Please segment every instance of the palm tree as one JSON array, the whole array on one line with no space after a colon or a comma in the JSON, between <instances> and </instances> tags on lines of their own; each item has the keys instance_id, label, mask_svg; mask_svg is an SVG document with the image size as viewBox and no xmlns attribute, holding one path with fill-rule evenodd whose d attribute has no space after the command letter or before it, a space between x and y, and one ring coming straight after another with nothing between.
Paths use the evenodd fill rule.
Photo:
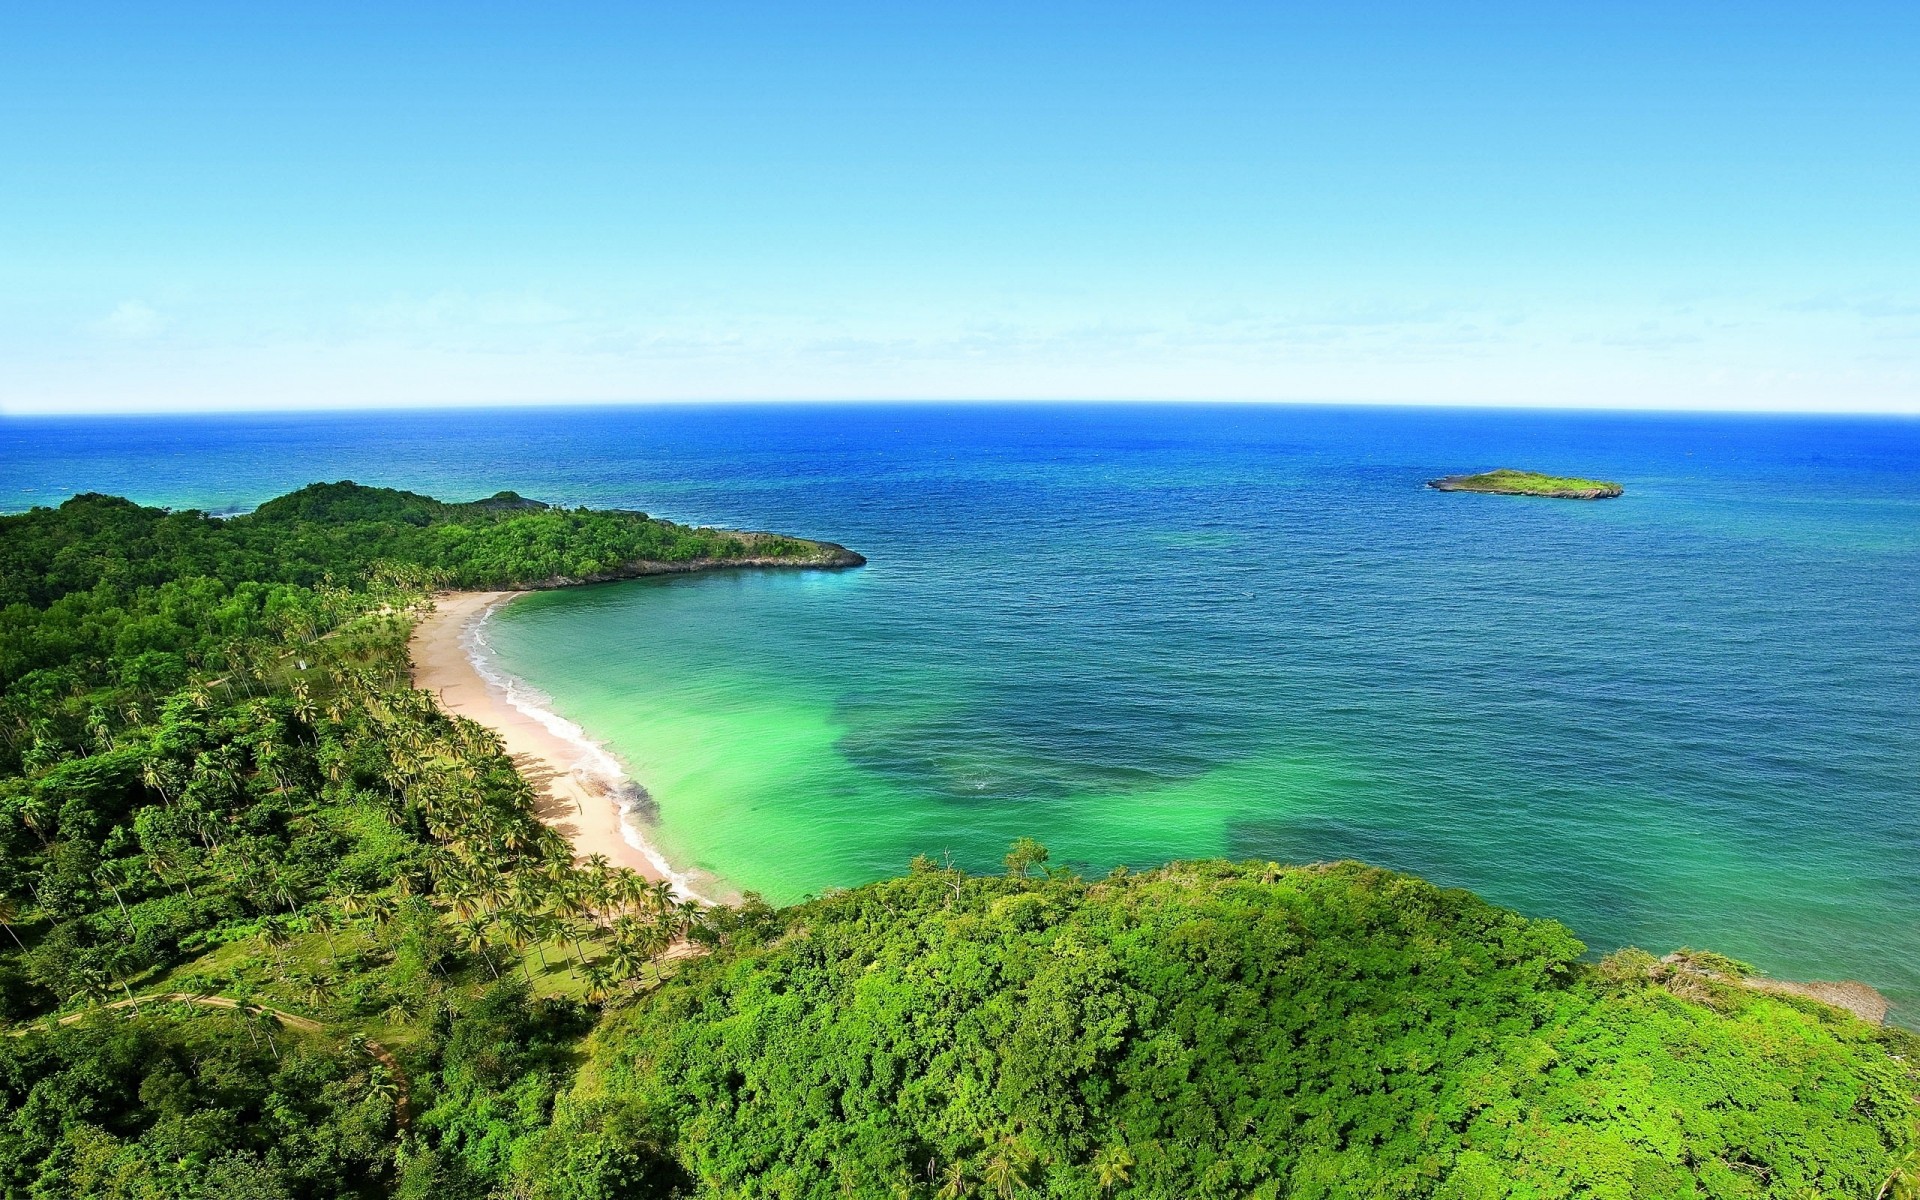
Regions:
<instances>
[{"instance_id":1,"label":"palm tree","mask_svg":"<svg viewBox=\"0 0 1920 1200\"><path fill-rule=\"evenodd\" d=\"M155 845L145 853L145 861L148 869L161 883L173 886L168 878L180 865L179 859L173 849L165 845ZM178 882L189 898L193 898L190 883L183 874Z\"/></svg>"},{"instance_id":2,"label":"palm tree","mask_svg":"<svg viewBox=\"0 0 1920 1200\"><path fill-rule=\"evenodd\" d=\"M274 951L277 959L291 944L293 939L285 919L277 915L269 915L260 921L260 936L267 947Z\"/></svg>"},{"instance_id":3,"label":"palm tree","mask_svg":"<svg viewBox=\"0 0 1920 1200\"><path fill-rule=\"evenodd\" d=\"M616 883L603 855L593 855L599 861L584 880L583 897L597 919L604 920L612 913L616 899Z\"/></svg>"},{"instance_id":4,"label":"palm tree","mask_svg":"<svg viewBox=\"0 0 1920 1200\"><path fill-rule=\"evenodd\" d=\"M1004 1200L1009 1200L1023 1181L1019 1166L1004 1150L988 1160L984 1172L985 1182Z\"/></svg>"},{"instance_id":5,"label":"palm tree","mask_svg":"<svg viewBox=\"0 0 1920 1200\"><path fill-rule=\"evenodd\" d=\"M556 937L558 919L551 914L537 914L530 919L535 940L534 947L541 963L544 972L552 969L544 956L544 943Z\"/></svg>"},{"instance_id":6,"label":"palm tree","mask_svg":"<svg viewBox=\"0 0 1920 1200\"><path fill-rule=\"evenodd\" d=\"M391 1107L397 1104L399 1093L398 1085L392 1075L384 1066L376 1064L369 1072L368 1094L369 1098L378 1101L382 1107Z\"/></svg>"},{"instance_id":7,"label":"palm tree","mask_svg":"<svg viewBox=\"0 0 1920 1200\"><path fill-rule=\"evenodd\" d=\"M482 960L488 967L493 977L497 980L500 976L491 956L491 940L488 935L488 925L484 918L476 916L463 921L458 928L463 943L468 951Z\"/></svg>"},{"instance_id":8,"label":"palm tree","mask_svg":"<svg viewBox=\"0 0 1920 1200\"><path fill-rule=\"evenodd\" d=\"M507 894L504 882L497 873L486 873L476 884L477 894L484 912L493 912L501 906Z\"/></svg>"},{"instance_id":9,"label":"palm tree","mask_svg":"<svg viewBox=\"0 0 1920 1200\"><path fill-rule=\"evenodd\" d=\"M271 896L277 898L290 914L297 912L297 906L288 884L290 873L280 865L274 864L267 867L266 874Z\"/></svg>"},{"instance_id":10,"label":"palm tree","mask_svg":"<svg viewBox=\"0 0 1920 1200\"><path fill-rule=\"evenodd\" d=\"M524 823L515 821L507 824L499 835L502 848L516 856L531 844L529 834Z\"/></svg>"},{"instance_id":11,"label":"palm tree","mask_svg":"<svg viewBox=\"0 0 1920 1200\"><path fill-rule=\"evenodd\" d=\"M319 715L318 707L314 701L310 689L304 680L296 680L292 687L294 702L291 710L294 717L311 730L317 727ZM316 736L314 744L318 744Z\"/></svg>"},{"instance_id":12,"label":"palm tree","mask_svg":"<svg viewBox=\"0 0 1920 1200\"><path fill-rule=\"evenodd\" d=\"M605 963L620 981L634 980L644 969L648 960L645 956L637 954L633 946L624 939L616 941Z\"/></svg>"},{"instance_id":13,"label":"palm tree","mask_svg":"<svg viewBox=\"0 0 1920 1200\"><path fill-rule=\"evenodd\" d=\"M531 912L541 907L546 899L547 889L538 876L531 871L516 871L509 886L510 895L509 900L512 906L526 912Z\"/></svg>"},{"instance_id":14,"label":"palm tree","mask_svg":"<svg viewBox=\"0 0 1920 1200\"><path fill-rule=\"evenodd\" d=\"M545 906L554 914L569 917L583 916L588 910L577 876L570 868L566 873L550 882L545 893Z\"/></svg>"},{"instance_id":15,"label":"palm tree","mask_svg":"<svg viewBox=\"0 0 1920 1200\"><path fill-rule=\"evenodd\" d=\"M113 896L121 916L131 931L133 926L126 906L117 885L121 881L120 874L123 869L118 859L100 863L94 873L95 880L105 885Z\"/></svg>"},{"instance_id":16,"label":"palm tree","mask_svg":"<svg viewBox=\"0 0 1920 1200\"><path fill-rule=\"evenodd\" d=\"M571 882L575 869L570 858L557 856L547 858L540 868L540 873L556 892Z\"/></svg>"},{"instance_id":17,"label":"palm tree","mask_svg":"<svg viewBox=\"0 0 1920 1200\"><path fill-rule=\"evenodd\" d=\"M643 922L637 922L624 939L634 955L645 961L651 961L669 948L673 940L671 930L661 921L657 919Z\"/></svg>"},{"instance_id":18,"label":"palm tree","mask_svg":"<svg viewBox=\"0 0 1920 1200\"><path fill-rule=\"evenodd\" d=\"M665 878L652 882L648 888L650 902L657 912L665 913L672 908L675 902L675 892L671 882Z\"/></svg>"},{"instance_id":19,"label":"palm tree","mask_svg":"<svg viewBox=\"0 0 1920 1200\"><path fill-rule=\"evenodd\" d=\"M463 877L446 881L443 888L450 900L452 911L457 918L464 920L473 918L479 910L481 899L479 892L470 879Z\"/></svg>"},{"instance_id":20,"label":"palm tree","mask_svg":"<svg viewBox=\"0 0 1920 1200\"><path fill-rule=\"evenodd\" d=\"M23 952L26 948L14 926L19 918L20 910L18 901L10 896L0 894L0 926L4 927L11 938Z\"/></svg>"},{"instance_id":21,"label":"palm tree","mask_svg":"<svg viewBox=\"0 0 1920 1200\"><path fill-rule=\"evenodd\" d=\"M674 927L682 940L691 940L695 932L704 928L707 920L705 909L697 900L687 899L675 906L673 919Z\"/></svg>"},{"instance_id":22,"label":"palm tree","mask_svg":"<svg viewBox=\"0 0 1920 1200\"><path fill-rule=\"evenodd\" d=\"M337 925L331 913L324 908L317 908L306 917L308 931L321 933L327 947L329 959L337 968L338 964L333 938Z\"/></svg>"},{"instance_id":23,"label":"palm tree","mask_svg":"<svg viewBox=\"0 0 1920 1200\"><path fill-rule=\"evenodd\" d=\"M510 909L501 913L500 924L507 932L511 943L519 955L523 971L531 983L531 974L524 961L524 951L530 945L536 945L537 930L535 919L522 910ZM544 970L545 962L543 952L541 958Z\"/></svg>"},{"instance_id":24,"label":"palm tree","mask_svg":"<svg viewBox=\"0 0 1920 1200\"><path fill-rule=\"evenodd\" d=\"M264 1008L253 1008L247 1012L247 1019L259 1027L264 1035L275 1060L279 1061L277 1042L274 1035L279 1026L278 1019Z\"/></svg>"},{"instance_id":25,"label":"palm tree","mask_svg":"<svg viewBox=\"0 0 1920 1200\"><path fill-rule=\"evenodd\" d=\"M168 786L170 781L167 761L157 753L151 753L143 758L141 766L142 780L145 786L161 796L163 804L171 804Z\"/></svg>"},{"instance_id":26,"label":"palm tree","mask_svg":"<svg viewBox=\"0 0 1920 1200\"><path fill-rule=\"evenodd\" d=\"M894 1200L911 1200L923 1194L923 1188L910 1171L902 1168L891 1186L891 1194Z\"/></svg>"},{"instance_id":27,"label":"palm tree","mask_svg":"<svg viewBox=\"0 0 1920 1200\"><path fill-rule=\"evenodd\" d=\"M586 962L581 944L581 938L589 927L580 918L568 915L561 915L553 918L553 927L556 933L571 946L577 963L584 969Z\"/></svg>"},{"instance_id":28,"label":"palm tree","mask_svg":"<svg viewBox=\"0 0 1920 1200\"><path fill-rule=\"evenodd\" d=\"M115 739L111 726L103 709L97 706L89 712L86 724L87 732L93 739L96 745L108 750L115 748Z\"/></svg>"},{"instance_id":29,"label":"palm tree","mask_svg":"<svg viewBox=\"0 0 1920 1200\"><path fill-rule=\"evenodd\" d=\"M984 1172L986 1181L1003 1200L1008 1200L1027 1185L1029 1175L1035 1160L1033 1152L1019 1139L1009 1136L1004 1141L1001 1150L989 1160Z\"/></svg>"},{"instance_id":30,"label":"palm tree","mask_svg":"<svg viewBox=\"0 0 1920 1200\"><path fill-rule=\"evenodd\" d=\"M102 972L92 967L83 967L72 975L75 988L72 999L82 1000L88 1005L99 1004L108 994L108 980Z\"/></svg>"},{"instance_id":31,"label":"palm tree","mask_svg":"<svg viewBox=\"0 0 1920 1200\"><path fill-rule=\"evenodd\" d=\"M1100 1148L1095 1154L1091 1163L1095 1179L1106 1193L1110 1194L1116 1185L1123 1185L1129 1182L1129 1172L1136 1162L1123 1144Z\"/></svg>"},{"instance_id":32,"label":"palm tree","mask_svg":"<svg viewBox=\"0 0 1920 1200\"><path fill-rule=\"evenodd\" d=\"M48 830L52 823L54 816L51 806L45 799L31 795L20 802L18 811L23 824L38 836L44 848L51 848Z\"/></svg>"},{"instance_id":33,"label":"palm tree","mask_svg":"<svg viewBox=\"0 0 1920 1200\"><path fill-rule=\"evenodd\" d=\"M1881 1186L1874 1200L1915 1200L1920 1197L1920 1150L1915 1150L1906 1157Z\"/></svg>"},{"instance_id":34,"label":"palm tree","mask_svg":"<svg viewBox=\"0 0 1920 1200\"><path fill-rule=\"evenodd\" d=\"M645 903L649 893L648 881L638 873L630 869L622 868L616 875L614 891L617 901L625 911L637 911Z\"/></svg>"},{"instance_id":35,"label":"palm tree","mask_svg":"<svg viewBox=\"0 0 1920 1200\"><path fill-rule=\"evenodd\" d=\"M300 976L296 981L298 993L308 1006L316 1011L320 1011L332 994L332 989L325 979L316 975Z\"/></svg>"},{"instance_id":36,"label":"palm tree","mask_svg":"<svg viewBox=\"0 0 1920 1200\"><path fill-rule=\"evenodd\" d=\"M290 790L286 772L286 753L281 743L270 734L260 741L254 748L255 770L271 777L274 781L276 794L283 794Z\"/></svg>"},{"instance_id":37,"label":"palm tree","mask_svg":"<svg viewBox=\"0 0 1920 1200\"><path fill-rule=\"evenodd\" d=\"M936 1200L963 1200L970 1195L972 1190L970 1174L962 1163L957 1161L950 1164L943 1176L942 1185L936 1193Z\"/></svg>"}]
</instances>

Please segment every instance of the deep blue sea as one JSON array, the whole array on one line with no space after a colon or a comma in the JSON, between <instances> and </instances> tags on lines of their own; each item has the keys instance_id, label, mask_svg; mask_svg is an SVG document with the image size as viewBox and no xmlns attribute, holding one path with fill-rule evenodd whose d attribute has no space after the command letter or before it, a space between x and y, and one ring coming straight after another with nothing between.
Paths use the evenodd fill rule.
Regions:
<instances>
[{"instance_id":1,"label":"deep blue sea","mask_svg":"<svg viewBox=\"0 0 1920 1200\"><path fill-rule=\"evenodd\" d=\"M995 405L684 407L0 422L0 508L12 511L92 490L229 513L313 480L350 478L464 500L507 488L553 502L638 508L682 521L779 530L841 541L870 556L869 568L836 574L759 572L645 581L535 596L504 609L489 632L500 661L609 746L657 801L662 848L727 880L783 899L892 872L922 849L990 869L1011 837L1030 832L1086 870L1210 853L1300 861L1351 856L1424 875L1570 926L1595 948L1711 946L1784 977L1860 978L1920 1008L1920 421L1293 407ZM1589 503L1433 493L1423 480L1500 465L1620 480L1624 499Z\"/></svg>"}]
</instances>

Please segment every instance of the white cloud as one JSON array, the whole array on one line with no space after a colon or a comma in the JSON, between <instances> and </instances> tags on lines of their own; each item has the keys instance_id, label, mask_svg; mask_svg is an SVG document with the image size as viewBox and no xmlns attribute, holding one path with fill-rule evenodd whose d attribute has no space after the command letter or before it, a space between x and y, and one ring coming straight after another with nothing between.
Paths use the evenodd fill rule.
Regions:
<instances>
[{"instance_id":1,"label":"white cloud","mask_svg":"<svg viewBox=\"0 0 1920 1200\"><path fill-rule=\"evenodd\" d=\"M360 310L368 327L381 332L467 333L509 327L540 327L564 324L577 319L577 313L540 295L496 292L482 293L444 291L423 297L395 296L385 302Z\"/></svg>"},{"instance_id":2,"label":"white cloud","mask_svg":"<svg viewBox=\"0 0 1920 1200\"><path fill-rule=\"evenodd\" d=\"M0 412L743 399L1285 399L1618 407L1920 411L1920 322L1903 315L1907 294L1850 296L1806 311L1777 296L1677 306L1643 297L1486 297L1465 289L1397 301L1390 295L1167 297L1155 304L960 295L929 303L868 306L787 293L745 301L672 290L571 294L511 288L398 292L285 307L194 295L191 323L129 298L98 322L83 308L0 331Z\"/></svg>"},{"instance_id":3,"label":"white cloud","mask_svg":"<svg viewBox=\"0 0 1920 1200\"><path fill-rule=\"evenodd\" d=\"M95 332L108 337L130 340L143 340L156 336L166 325L166 320L160 313L141 300L126 300L121 302L104 318L94 323L92 327Z\"/></svg>"}]
</instances>

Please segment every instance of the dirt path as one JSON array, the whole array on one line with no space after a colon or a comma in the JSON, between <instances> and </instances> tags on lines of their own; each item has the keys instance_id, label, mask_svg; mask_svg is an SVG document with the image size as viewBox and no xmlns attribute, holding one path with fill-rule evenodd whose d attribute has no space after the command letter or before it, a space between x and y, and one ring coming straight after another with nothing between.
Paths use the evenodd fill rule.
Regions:
<instances>
[{"instance_id":1,"label":"dirt path","mask_svg":"<svg viewBox=\"0 0 1920 1200\"><path fill-rule=\"evenodd\" d=\"M319 1021L283 1010L243 1003L228 997L177 993L168 993L115 1000L62 1016L53 1022L54 1026L70 1025L97 1011L133 1008L137 1011L142 1003L182 1003L252 1015L268 1015L285 1027L306 1033L324 1033L329 1028ZM406 1129L411 1122L410 1089L406 1074L390 1050L376 1040L360 1039L362 1049L391 1073L396 1085L395 1111L396 1121L400 1128Z\"/></svg>"}]
</instances>

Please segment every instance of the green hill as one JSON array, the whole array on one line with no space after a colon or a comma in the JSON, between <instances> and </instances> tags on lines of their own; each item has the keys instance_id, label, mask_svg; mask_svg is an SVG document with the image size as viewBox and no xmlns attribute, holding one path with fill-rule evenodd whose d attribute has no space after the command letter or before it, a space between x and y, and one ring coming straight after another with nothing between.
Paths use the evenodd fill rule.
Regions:
<instances>
[{"instance_id":1,"label":"green hill","mask_svg":"<svg viewBox=\"0 0 1920 1200\"><path fill-rule=\"evenodd\" d=\"M523 1186L546 1198L643 1194L640 1179L703 1196L1007 1196L1872 1197L1913 1151L1917 1108L1909 1039L1824 1008L1694 979L1676 996L1649 957L1631 952L1592 966L1569 931L1412 878L1349 863L1297 868L1202 861L1102 879L969 878L922 861L913 874L780 911L741 914L723 949L603 1023L575 1089L530 1163Z\"/></svg>"}]
</instances>

